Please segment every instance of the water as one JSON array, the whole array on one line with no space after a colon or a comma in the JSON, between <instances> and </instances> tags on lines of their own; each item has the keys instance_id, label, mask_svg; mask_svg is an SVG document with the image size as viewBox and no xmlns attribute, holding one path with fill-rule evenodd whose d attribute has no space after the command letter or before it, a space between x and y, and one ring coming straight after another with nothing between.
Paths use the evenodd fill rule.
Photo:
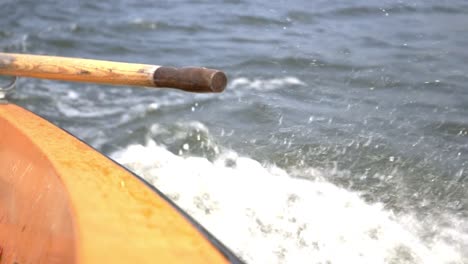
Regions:
<instances>
[{"instance_id":1,"label":"water","mask_svg":"<svg viewBox=\"0 0 468 264\"><path fill-rule=\"evenodd\" d=\"M464 1L262 1L148 1L16 1L2 0L0 4L0 47L3 51L83 57L177 66L198 65L222 69L228 73L231 82L223 94L208 95L190 94L172 90L156 90L66 83L28 79L20 80L13 101L49 119L135 171L168 195L249 263L468 263L468 52L468 4Z\"/></svg>"}]
</instances>

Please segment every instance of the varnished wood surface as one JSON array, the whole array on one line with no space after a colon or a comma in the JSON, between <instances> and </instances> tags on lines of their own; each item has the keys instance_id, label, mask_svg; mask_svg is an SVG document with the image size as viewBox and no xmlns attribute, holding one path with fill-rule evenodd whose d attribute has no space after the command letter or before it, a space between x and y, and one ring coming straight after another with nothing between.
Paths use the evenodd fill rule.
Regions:
<instances>
[{"instance_id":1,"label":"varnished wood surface","mask_svg":"<svg viewBox=\"0 0 468 264\"><path fill-rule=\"evenodd\" d=\"M167 202L127 171L62 130L20 107L10 104L2 104L0 108L0 196L0 239L1 263L94 263L227 263L225 257Z\"/></svg>"},{"instance_id":2,"label":"varnished wood surface","mask_svg":"<svg viewBox=\"0 0 468 264\"><path fill-rule=\"evenodd\" d=\"M76 236L72 221L71 205L63 185L57 172L42 151L23 133L0 114L0 239L1 263L72 263L76 260L75 249ZM1 104L0 109L5 108Z\"/></svg>"},{"instance_id":3,"label":"varnished wood surface","mask_svg":"<svg viewBox=\"0 0 468 264\"><path fill-rule=\"evenodd\" d=\"M143 86L149 87L154 86L153 75L158 66L152 65L127 63L108 61L74 58L34 55L26 54L0 53L0 74L49 79L73 81L78 82L88 82L104 84L122 85Z\"/></svg>"}]
</instances>

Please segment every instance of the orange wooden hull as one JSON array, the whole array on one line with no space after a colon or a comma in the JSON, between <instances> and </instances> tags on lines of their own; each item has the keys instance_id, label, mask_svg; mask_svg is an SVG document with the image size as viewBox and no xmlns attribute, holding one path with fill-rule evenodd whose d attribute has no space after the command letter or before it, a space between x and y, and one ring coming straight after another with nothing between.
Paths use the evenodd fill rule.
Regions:
<instances>
[{"instance_id":1,"label":"orange wooden hull","mask_svg":"<svg viewBox=\"0 0 468 264\"><path fill-rule=\"evenodd\" d=\"M226 250L215 245L165 198L134 175L66 132L30 112L12 104L0 104L0 263L215 263L226 263L233 258Z\"/></svg>"}]
</instances>

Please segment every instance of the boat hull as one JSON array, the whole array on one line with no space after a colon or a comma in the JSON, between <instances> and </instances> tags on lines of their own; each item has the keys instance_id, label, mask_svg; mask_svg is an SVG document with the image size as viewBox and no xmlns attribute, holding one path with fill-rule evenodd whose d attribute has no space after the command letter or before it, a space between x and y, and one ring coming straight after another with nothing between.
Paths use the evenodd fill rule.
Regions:
<instances>
[{"instance_id":1,"label":"boat hull","mask_svg":"<svg viewBox=\"0 0 468 264\"><path fill-rule=\"evenodd\" d=\"M127 170L79 140L40 117L22 108L12 104L1 104L0 109L0 181L0 263L155 263L226 263L229 257L213 243L166 198Z\"/></svg>"}]
</instances>

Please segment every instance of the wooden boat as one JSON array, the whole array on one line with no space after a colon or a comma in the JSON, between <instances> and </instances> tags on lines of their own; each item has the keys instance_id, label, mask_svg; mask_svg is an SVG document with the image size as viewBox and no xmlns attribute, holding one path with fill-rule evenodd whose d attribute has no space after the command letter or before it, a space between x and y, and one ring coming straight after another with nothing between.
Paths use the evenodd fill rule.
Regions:
<instances>
[{"instance_id":1,"label":"wooden boat","mask_svg":"<svg viewBox=\"0 0 468 264\"><path fill-rule=\"evenodd\" d=\"M241 262L229 250L161 193L138 177L65 131L57 127L44 119L14 104L3 102L0 107L0 263L183 263L214 263Z\"/></svg>"}]
</instances>

